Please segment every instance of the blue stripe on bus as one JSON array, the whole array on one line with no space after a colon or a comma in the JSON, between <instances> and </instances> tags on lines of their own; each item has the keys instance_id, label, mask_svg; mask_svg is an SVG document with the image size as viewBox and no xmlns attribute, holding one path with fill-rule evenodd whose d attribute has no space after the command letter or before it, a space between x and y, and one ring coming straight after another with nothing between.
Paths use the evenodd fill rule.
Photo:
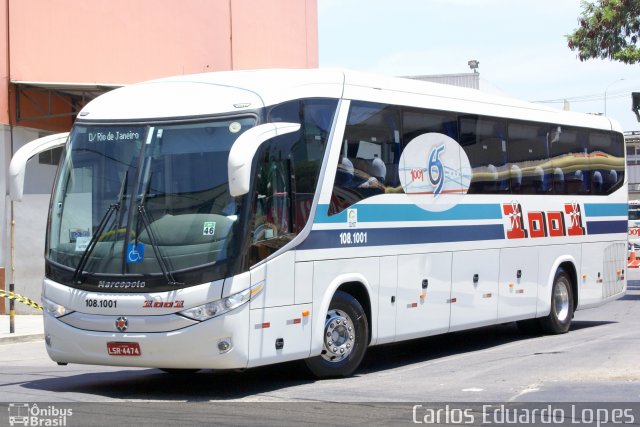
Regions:
<instances>
[{"instance_id":1,"label":"blue stripe on bus","mask_svg":"<svg viewBox=\"0 0 640 427\"><path fill-rule=\"evenodd\" d=\"M334 230L313 230L304 242L297 247L302 250L335 248L342 247L359 247L437 243L504 239L504 228L502 224L493 225L449 226L423 227L395 228L373 228L365 229L357 228ZM350 243L345 242L347 234ZM366 243L364 240L363 233L366 233ZM363 240L356 244L355 240ZM357 233L360 238L355 238Z\"/></svg>"},{"instance_id":2,"label":"blue stripe on bus","mask_svg":"<svg viewBox=\"0 0 640 427\"><path fill-rule=\"evenodd\" d=\"M621 221L587 221L586 225L588 235L600 234L621 233L628 233L628 222L625 220Z\"/></svg>"},{"instance_id":3,"label":"blue stripe on bus","mask_svg":"<svg viewBox=\"0 0 640 427\"><path fill-rule=\"evenodd\" d=\"M457 205L446 211L436 212L427 211L413 204L357 204L351 207L357 209L357 222L384 222L407 221L430 221L453 220L492 220L503 219L500 204L475 204ZM328 214L329 205L320 204L317 209L314 223L347 223L347 210L330 216Z\"/></svg>"},{"instance_id":4,"label":"blue stripe on bus","mask_svg":"<svg viewBox=\"0 0 640 427\"><path fill-rule=\"evenodd\" d=\"M584 203L585 211L585 215L588 217L616 216L628 216L628 205L623 203L599 204L594 204Z\"/></svg>"}]
</instances>

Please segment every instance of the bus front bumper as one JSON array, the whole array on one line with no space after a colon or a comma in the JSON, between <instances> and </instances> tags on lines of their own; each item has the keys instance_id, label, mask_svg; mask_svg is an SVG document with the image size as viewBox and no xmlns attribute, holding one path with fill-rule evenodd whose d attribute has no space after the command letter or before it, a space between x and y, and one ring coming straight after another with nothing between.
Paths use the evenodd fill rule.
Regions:
<instances>
[{"instance_id":1,"label":"bus front bumper","mask_svg":"<svg viewBox=\"0 0 640 427\"><path fill-rule=\"evenodd\" d=\"M118 366L185 369L230 369L245 368L248 362L249 346L249 304L245 305L231 312L178 330L167 332L139 333L99 332L80 329L66 324L48 313L44 314L44 328L47 352L52 360L59 363L71 363Z\"/></svg>"}]
</instances>

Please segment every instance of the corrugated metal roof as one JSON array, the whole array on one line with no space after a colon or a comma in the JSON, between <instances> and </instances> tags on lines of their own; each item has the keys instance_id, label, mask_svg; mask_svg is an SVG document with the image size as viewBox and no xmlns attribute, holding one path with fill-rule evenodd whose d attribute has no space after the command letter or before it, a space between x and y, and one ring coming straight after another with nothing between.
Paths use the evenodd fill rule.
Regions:
<instances>
[{"instance_id":1,"label":"corrugated metal roof","mask_svg":"<svg viewBox=\"0 0 640 427\"><path fill-rule=\"evenodd\" d=\"M425 81L462 87L476 89L480 89L480 84L479 73L462 73L460 74L451 74L429 75L407 76L406 78Z\"/></svg>"}]
</instances>

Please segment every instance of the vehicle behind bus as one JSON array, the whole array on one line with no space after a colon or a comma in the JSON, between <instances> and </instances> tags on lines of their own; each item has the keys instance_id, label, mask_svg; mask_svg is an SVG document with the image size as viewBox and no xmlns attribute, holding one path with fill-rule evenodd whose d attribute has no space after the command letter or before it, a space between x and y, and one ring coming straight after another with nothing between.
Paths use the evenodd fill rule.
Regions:
<instances>
[{"instance_id":1,"label":"vehicle behind bus","mask_svg":"<svg viewBox=\"0 0 640 427\"><path fill-rule=\"evenodd\" d=\"M628 233L629 249L635 252L640 250L640 200L629 200L628 221Z\"/></svg>"}]
</instances>

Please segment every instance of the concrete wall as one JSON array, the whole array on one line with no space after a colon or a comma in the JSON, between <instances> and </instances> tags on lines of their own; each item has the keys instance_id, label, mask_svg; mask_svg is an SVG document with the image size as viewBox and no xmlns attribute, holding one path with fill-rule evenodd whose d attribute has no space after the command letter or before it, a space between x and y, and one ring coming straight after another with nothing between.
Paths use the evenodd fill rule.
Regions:
<instances>
[{"instance_id":1,"label":"concrete wall","mask_svg":"<svg viewBox=\"0 0 640 427\"><path fill-rule=\"evenodd\" d=\"M52 184L55 178L57 166L45 164L39 164L37 155L28 162L25 175L24 190L24 194L41 194L50 195L52 188ZM18 127L14 127L14 146L15 150L19 149L23 145L40 137L45 136L41 131L34 129Z\"/></svg>"},{"instance_id":2,"label":"concrete wall","mask_svg":"<svg viewBox=\"0 0 640 427\"><path fill-rule=\"evenodd\" d=\"M0 209L0 267L4 268L5 290L9 288L9 253L8 236L9 231L8 222L8 197L4 195L7 194L7 175L4 170L0 174ZM8 164L11 157L10 142L10 130L8 126L0 124L0 168ZM8 300L0 298L0 314L8 313Z\"/></svg>"},{"instance_id":3,"label":"concrete wall","mask_svg":"<svg viewBox=\"0 0 640 427\"><path fill-rule=\"evenodd\" d=\"M15 230L15 247L14 251L15 273L15 292L41 303L41 287L44 276L44 246L48 206L50 198L49 194L25 194L23 201L14 203ZM37 314L41 312L24 304L16 303L16 314Z\"/></svg>"},{"instance_id":4,"label":"concrete wall","mask_svg":"<svg viewBox=\"0 0 640 427\"><path fill-rule=\"evenodd\" d=\"M15 221L14 240L15 292L41 303L41 286L44 275L44 247L47 217L51 188L58 166L39 164L37 155L28 162L25 175L25 193L22 202L14 202L14 217ZM1 223L5 224L2 237L6 248L3 264L6 268L6 284L10 283L11 278L10 253L10 227L11 223L10 210L11 203L8 197L5 199L6 211ZM13 139L15 151L24 144L40 137L40 130L20 127L13 127ZM16 314L38 314L38 310L16 302ZM10 147L9 130L8 126L2 126L5 130L4 135L6 142L5 147ZM6 155L10 154L7 149Z\"/></svg>"}]
</instances>

